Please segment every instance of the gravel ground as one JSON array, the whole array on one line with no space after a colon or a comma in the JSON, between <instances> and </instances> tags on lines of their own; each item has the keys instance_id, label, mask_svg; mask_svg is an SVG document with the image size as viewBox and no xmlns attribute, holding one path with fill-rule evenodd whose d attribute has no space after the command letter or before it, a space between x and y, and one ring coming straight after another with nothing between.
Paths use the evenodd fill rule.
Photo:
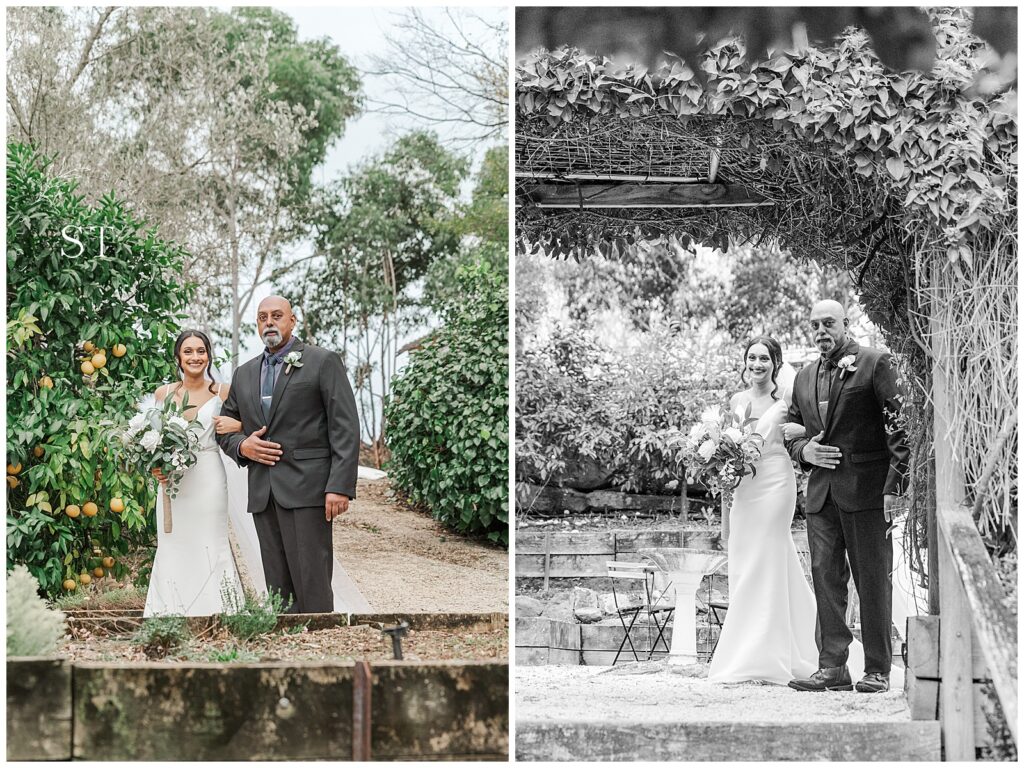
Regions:
<instances>
[{"instance_id":1,"label":"gravel ground","mask_svg":"<svg viewBox=\"0 0 1024 768\"><path fill-rule=\"evenodd\" d=\"M731 685L713 684L706 680L707 666L669 667L664 661L607 667L567 666L517 666L515 676L516 713L519 721L618 723L625 722L665 723L680 722L898 722L910 720L910 711L900 683L889 693L869 695L853 692L803 693L782 686L747 683Z\"/></svg>"},{"instance_id":2,"label":"gravel ground","mask_svg":"<svg viewBox=\"0 0 1024 768\"><path fill-rule=\"evenodd\" d=\"M508 550L453 533L428 515L408 508L395 496L386 480L358 482L356 499L346 514L334 524L334 550L336 556L375 612L508 612L509 576Z\"/></svg>"}]
</instances>

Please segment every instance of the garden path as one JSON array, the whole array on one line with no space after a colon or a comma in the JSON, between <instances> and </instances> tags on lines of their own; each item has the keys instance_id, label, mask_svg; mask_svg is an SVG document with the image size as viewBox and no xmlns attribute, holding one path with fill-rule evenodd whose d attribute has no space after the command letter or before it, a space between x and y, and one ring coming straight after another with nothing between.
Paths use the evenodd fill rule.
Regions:
<instances>
[{"instance_id":1,"label":"garden path","mask_svg":"<svg viewBox=\"0 0 1024 768\"><path fill-rule=\"evenodd\" d=\"M507 550L451 531L425 513L410 508L393 492L387 479L360 479L357 486L357 497L346 514L334 524L334 549L336 559L375 612L508 612L509 560Z\"/></svg>"}]
</instances>

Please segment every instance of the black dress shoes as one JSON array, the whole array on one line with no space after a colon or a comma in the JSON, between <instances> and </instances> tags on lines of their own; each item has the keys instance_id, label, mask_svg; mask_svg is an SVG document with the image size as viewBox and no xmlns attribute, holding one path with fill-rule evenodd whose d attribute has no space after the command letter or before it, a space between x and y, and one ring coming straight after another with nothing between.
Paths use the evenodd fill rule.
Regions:
<instances>
[{"instance_id":1,"label":"black dress shoes","mask_svg":"<svg viewBox=\"0 0 1024 768\"><path fill-rule=\"evenodd\" d=\"M853 691L853 686L851 677L846 664L838 667L822 668L807 678L793 680L788 683L788 687L801 691Z\"/></svg>"},{"instance_id":2,"label":"black dress shoes","mask_svg":"<svg viewBox=\"0 0 1024 768\"><path fill-rule=\"evenodd\" d=\"M856 691L864 693L880 693L889 691L889 675L884 673L867 673L856 685Z\"/></svg>"}]
</instances>

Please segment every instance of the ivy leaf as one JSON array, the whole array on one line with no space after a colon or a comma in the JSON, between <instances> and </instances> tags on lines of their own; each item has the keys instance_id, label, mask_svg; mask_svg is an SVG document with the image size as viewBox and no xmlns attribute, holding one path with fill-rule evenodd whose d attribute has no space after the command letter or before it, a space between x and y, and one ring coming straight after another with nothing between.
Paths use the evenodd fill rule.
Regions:
<instances>
[{"instance_id":1,"label":"ivy leaf","mask_svg":"<svg viewBox=\"0 0 1024 768\"><path fill-rule=\"evenodd\" d=\"M903 159L899 157L891 157L886 160L886 167L890 174L898 181L902 180L906 174L906 168Z\"/></svg>"}]
</instances>

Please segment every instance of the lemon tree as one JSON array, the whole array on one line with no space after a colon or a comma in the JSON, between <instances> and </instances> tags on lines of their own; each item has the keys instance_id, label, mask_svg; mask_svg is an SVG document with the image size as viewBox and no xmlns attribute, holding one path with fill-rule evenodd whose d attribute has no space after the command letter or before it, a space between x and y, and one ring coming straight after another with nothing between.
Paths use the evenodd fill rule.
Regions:
<instances>
[{"instance_id":1,"label":"lemon tree","mask_svg":"<svg viewBox=\"0 0 1024 768\"><path fill-rule=\"evenodd\" d=\"M155 492L147 479L119 468L115 444L110 443L110 429L134 412L141 397L174 374L173 340L191 291L179 283L185 253L179 246L163 241L112 194L92 204L77 193L75 183L52 174L49 161L24 144L9 144L7 162L7 569L23 562L49 595L78 588L109 574L124 575L120 557L153 541Z\"/></svg>"}]
</instances>

